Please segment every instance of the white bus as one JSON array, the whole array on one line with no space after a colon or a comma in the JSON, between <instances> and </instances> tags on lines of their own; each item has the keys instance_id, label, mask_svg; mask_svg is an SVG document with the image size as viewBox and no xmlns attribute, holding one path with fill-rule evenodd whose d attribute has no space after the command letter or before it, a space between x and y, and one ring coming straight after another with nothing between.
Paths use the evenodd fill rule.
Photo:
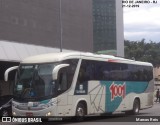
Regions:
<instances>
[{"instance_id":1,"label":"white bus","mask_svg":"<svg viewBox=\"0 0 160 125\"><path fill-rule=\"evenodd\" d=\"M154 88L153 73L153 69L152 64L144 62L140 62L112 56L91 54L92 53L81 53L75 52L65 53L57 53L41 55L36 56L25 59L21 62L19 66L12 67L6 70L5 75L5 80L7 81L9 72L17 68L17 72L15 80L13 94L14 96L12 104L12 111L13 116L61 116L59 117L68 116L82 116L105 113L111 113L120 111L129 113L138 114L141 109L149 108L153 106L153 92Z\"/></svg>"}]
</instances>

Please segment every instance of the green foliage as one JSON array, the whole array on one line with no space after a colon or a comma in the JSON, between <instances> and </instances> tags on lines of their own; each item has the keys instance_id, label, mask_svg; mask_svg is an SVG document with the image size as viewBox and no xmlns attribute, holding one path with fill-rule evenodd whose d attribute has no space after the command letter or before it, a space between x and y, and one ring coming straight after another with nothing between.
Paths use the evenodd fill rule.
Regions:
<instances>
[{"instance_id":1,"label":"green foliage","mask_svg":"<svg viewBox=\"0 0 160 125\"><path fill-rule=\"evenodd\" d=\"M140 40L142 41L132 41L126 40L124 41L125 47L125 58L131 59L133 58L138 61L150 62L151 63L156 67L159 67L160 65L160 43L156 43L152 41L149 42L151 43L147 43L146 44L145 39Z\"/></svg>"}]
</instances>

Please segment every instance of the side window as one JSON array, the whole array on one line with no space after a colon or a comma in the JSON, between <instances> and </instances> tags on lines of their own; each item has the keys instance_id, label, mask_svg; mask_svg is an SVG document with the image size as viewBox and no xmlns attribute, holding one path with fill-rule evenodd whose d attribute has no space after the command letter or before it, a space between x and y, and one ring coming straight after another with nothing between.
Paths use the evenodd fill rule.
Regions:
<instances>
[{"instance_id":1,"label":"side window","mask_svg":"<svg viewBox=\"0 0 160 125\"><path fill-rule=\"evenodd\" d=\"M78 79L77 83L82 83L86 81L87 81L87 70L86 72L87 66L87 62L84 60L82 60L81 66L79 72Z\"/></svg>"},{"instance_id":2,"label":"side window","mask_svg":"<svg viewBox=\"0 0 160 125\"><path fill-rule=\"evenodd\" d=\"M152 67L149 67L149 66L145 68L145 76L147 81L149 81L153 79L153 71Z\"/></svg>"},{"instance_id":3,"label":"side window","mask_svg":"<svg viewBox=\"0 0 160 125\"><path fill-rule=\"evenodd\" d=\"M62 62L63 63L69 64L68 68L67 66L66 68L66 72L67 82L68 80L67 88L71 88L70 87L72 83L75 72L78 62L78 59L69 59Z\"/></svg>"},{"instance_id":4,"label":"side window","mask_svg":"<svg viewBox=\"0 0 160 125\"><path fill-rule=\"evenodd\" d=\"M95 80L102 80L103 76L103 72L104 68L103 70L104 67L102 62L95 61L95 73L94 77L95 75Z\"/></svg>"},{"instance_id":5,"label":"side window","mask_svg":"<svg viewBox=\"0 0 160 125\"><path fill-rule=\"evenodd\" d=\"M78 78L77 82L78 84L83 83L90 80L95 80L94 77L95 74L94 73L95 68L94 67L94 62L89 60L82 60L81 66L79 72Z\"/></svg>"},{"instance_id":6,"label":"side window","mask_svg":"<svg viewBox=\"0 0 160 125\"><path fill-rule=\"evenodd\" d=\"M67 67L65 67L61 69L60 70L58 74L57 85L58 93L62 93L70 88L72 83L76 68L78 63L78 59L68 59L70 60L65 60L61 62L65 64L71 64Z\"/></svg>"},{"instance_id":7,"label":"side window","mask_svg":"<svg viewBox=\"0 0 160 125\"><path fill-rule=\"evenodd\" d=\"M128 70L129 72L129 76L127 80L130 81L149 81L153 79L153 71L152 67L146 66L136 65L130 64Z\"/></svg>"},{"instance_id":8,"label":"side window","mask_svg":"<svg viewBox=\"0 0 160 125\"><path fill-rule=\"evenodd\" d=\"M132 81L138 81L138 77L137 68L138 70L137 65L129 64L129 68L128 68L130 75L129 79L127 80Z\"/></svg>"},{"instance_id":9,"label":"side window","mask_svg":"<svg viewBox=\"0 0 160 125\"><path fill-rule=\"evenodd\" d=\"M77 83L83 83L90 80L96 80L113 81L150 81L152 78L153 80L153 74L152 67L143 66L139 65L129 64L122 63L106 62L99 61L87 60L82 60L81 66L79 72L79 74Z\"/></svg>"},{"instance_id":10,"label":"side window","mask_svg":"<svg viewBox=\"0 0 160 125\"><path fill-rule=\"evenodd\" d=\"M63 91L67 90L67 86L68 82L66 69L68 68L64 68L60 70L58 76L58 81L57 79L58 83L58 91L65 92Z\"/></svg>"}]
</instances>

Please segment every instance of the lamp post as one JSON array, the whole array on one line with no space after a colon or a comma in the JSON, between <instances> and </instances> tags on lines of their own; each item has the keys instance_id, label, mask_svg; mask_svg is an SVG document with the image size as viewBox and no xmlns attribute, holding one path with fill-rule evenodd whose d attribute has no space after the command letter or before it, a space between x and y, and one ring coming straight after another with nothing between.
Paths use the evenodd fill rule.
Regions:
<instances>
[{"instance_id":1,"label":"lamp post","mask_svg":"<svg viewBox=\"0 0 160 125\"><path fill-rule=\"evenodd\" d=\"M61 2L63 1L60 0L59 7L59 13L60 27L60 52L62 52L62 45L63 35L62 37L63 33L62 22L62 12L61 8L62 10Z\"/></svg>"}]
</instances>

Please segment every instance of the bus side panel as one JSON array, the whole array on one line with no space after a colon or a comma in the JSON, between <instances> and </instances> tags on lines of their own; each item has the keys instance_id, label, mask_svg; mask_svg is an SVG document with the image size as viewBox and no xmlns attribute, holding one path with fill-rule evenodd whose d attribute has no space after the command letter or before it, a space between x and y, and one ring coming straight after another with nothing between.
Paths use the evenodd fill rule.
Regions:
<instances>
[{"instance_id":1,"label":"bus side panel","mask_svg":"<svg viewBox=\"0 0 160 125\"><path fill-rule=\"evenodd\" d=\"M73 111L74 113L76 109L76 107L80 101L86 101L87 105L87 114L104 113L105 111L105 105L106 99L105 101L106 97L105 99L106 95L105 93L106 91L106 87L101 84L100 81L89 81L83 84L78 84L76 87L75 92L73 98L73 104L75 105Z\"/></svg>"},{"instance_id":2,"label":"bus side panel","mask_svg":"<svg viewBox=\"0 0 160 125\"><path fill-rule=\"evenodd\" d=\"M58 106L57 111L57 116L68 116L70 114L71 106L72 105L68 105L68 100L69 102L68 97L68 93L66 93L68 92L64 93L58 96L57 99L57 108Z\"/></svg>"},{"instance_id":3,"label":"bus side panel","mask_svg":"<svg viewBox=\"0 0 160 125\"><path fill-rule=\"evenodd\" d=\"M150 94L148 94L147 103L149 105L153 105L154 95L154 80L151 80L149 83L149 84L145 92Z\"/></svg>"},{"instance_id":4,"label":"bus side panel","mask_svg":"<svg viewBox=\"0 0 160 125\"><path fill-rule=\"evenodd\" d=\"M105 112L114 112L120 104L125 96L126 94L126 86L125 82L111 81L101 81L101 84L106 87L106 95L105 99L106 97L105 101L106 99L105 104Z\"/></svg>"},{"instance_id":5,"label":"bus side panel","mask_svg":"<svg viewBox=\"0 0 160 125\"><path fill-rule=\"evenodd\" d=\"M90 99L89 101L90 105L89 110L89 114L98 113L104 113L105 111L106 94L106 87L103 85L98 81L89 81L88 84L89 88L88 86L88 91L89 99Z\"/></svg>"},{"instance_id":6,"label":"bus side panel","mask_svg":"<svg viewBox=\"0 0 160 125\"><path fill-rule=\"evenodd\" d=\"M73 103L72 107L71 116L75 116L76 114L76 110L78 103L82 102L80 101L85 101L87 105L86 109L87 107L87 114L89 111L88 112L89 109L88 108L89 104L88 99L89 101L89 96L87 95L74 95L73 98Z\"/></svg>"},{"instance_id":7,"label":"bus side panel","mask_svg":"<svg viewBox=\"0 0 160 125\"><path fill-rule=\"evenodd\" d=\"M75 107L73 112L75 112L76 108L77 105L80 100L87 100L86 102L87 104L88 114L102 113L109 112L121 111L132 110L133 106L134 99L137 97L140 99L141 107L141 109L151 107L153 104L151 100L153 99L152 94L153 93L146 92L146 89L150 86L148 82L141 82L123 81L87 81L89 82L84 84L88 86L86 87L82 86L82 84L79 85L76 90L78 92L83 92L78 94L77 96L75 92L75 94L73 97L73 104L75 104L74 108ZM84 92L83 89L87 90L85 89L87 88L88 89L86 93L83 93ZM76 101L76 105L75 103Z\"/></svg>"},{"instance_id":8,"label":"bus side panel","mask_svg":"<svg viewBox=\"0 0 160 125\"><path fill-rule=\"evenodd\" d=\"M140 97L145 101L140 103L144 103L144 105L147 105L147 102L146 102L148 98L147 97L147 93L144 93L146 89L148 86L148 82L133 82L125 81L127 82L121 81L101 81L101 84L106 86L106 98L105 111L107 112L122 111L132 109L133 105L134 97L136 97L138 95L139 98L141 93L142 96ZM146 99L145 97L146 95Z\"/></svg>"},{"instance_id":9,"label":"bus side panel","mask_svg":"<svg viewBox=\"0 0 160 125\"><path fill-rule=\"evenodd\" d=\"M129 93L131 94L126 95L126 97L124 98L119 106L116 110L117 111L125 111L132 110L133 109L133 105L135 98L139 98L140 100L140 109L142 109L149 108L153 106L153 103L148 103L149 99L150 101L153 95L150 93L143 93L139 94L133 93ZM149 102L154 102L152 101L151 101Z\"/></svg>"}]
</instances>

